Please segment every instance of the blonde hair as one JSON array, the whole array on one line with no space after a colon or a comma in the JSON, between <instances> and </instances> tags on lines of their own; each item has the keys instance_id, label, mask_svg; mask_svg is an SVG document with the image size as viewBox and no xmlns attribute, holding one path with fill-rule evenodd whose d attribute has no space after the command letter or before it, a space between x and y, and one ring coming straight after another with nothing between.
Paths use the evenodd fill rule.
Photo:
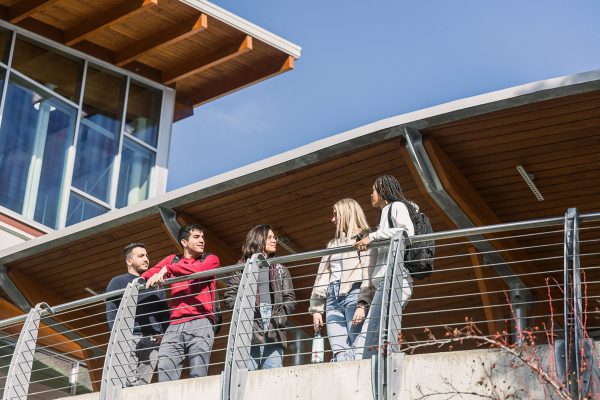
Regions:
<instances>
[{"instance_id":1,"label":"blonde hair","mask_svg":"<svg viewBox=\"0 0 600 400\"><path fill-rule=\"evenodd\" d=\"M338 200L333 206L336 213L336 226L334 238L328 243L328 247L340 246L350 243L353 236L354 236L359 232L369 232L370 228L367 222L366 217L359 203L353 199L349 198Z\"/></svg>"}]
</instances>

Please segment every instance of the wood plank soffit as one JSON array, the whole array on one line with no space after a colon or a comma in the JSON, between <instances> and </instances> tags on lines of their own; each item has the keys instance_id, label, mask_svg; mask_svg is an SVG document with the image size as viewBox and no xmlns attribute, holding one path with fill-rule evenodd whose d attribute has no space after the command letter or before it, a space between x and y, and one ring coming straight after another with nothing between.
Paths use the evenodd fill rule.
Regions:
<instances>
[{"instance_id":1,"label":"wood plank soffit","mask_svg":"<svg viewBox=\"0 0 600 400\"><path fill-rule=\"evenodd\" d=\"M23 20L47 9L53 6L61 0L21 0L11 7L9 11L9 22L16 24Z\"/></svg>"},{"instance_id":2,"label":"wood plank soffit","mask_svg":"<svg viewBox=\"0 0 600 400\"><path fill-rule=\"evenodd\" d=\"M253 44L252 36L245 36L241 42L230 44L202 58L194 60L186 65L176 67L171 70L163 72L163 83L169 85L192 75L200 73L237 57L240 55L252 50Z\"/></svg>"},{"instance_id":3,"label":"wood plank soffit","mask_svg":"<svg viewBox=\"0 0 600 400\"><path fill-rule=\"evenodd\" d=\"M115 58L115 65L122 66L152 52L156 51L160 48L174 44L208 28L208 18L206 14L200 14L200 15L179 23L177 25L171 26L159 32L118 51Z\"/></svg>"},{"instance_id":4,"label":"wood plank soffit","mask_svg":"<svg viewBox=\"0 0 600 400\"><path fill-rule=\"evenodd\" d=\"M119 23L123 20L142 10L154 7L158 5L158 0L125 0L115 7L95 15L73 27L65 31L64 36L64 43L68 46L72 46L77 43L86 39L90 36L102 30Z\"/></svg>"},{"instance_id":5,"label":"wood plank soffit","mask_svg":"<svg viewBox=\"0 0 600 400\"><path fill-rule=\"evenodd\" d=\"M222 80L203 90L198 91L199 96L192 99L195 107L239 90L267 79L271 78L288 71L294 68L295 59L291 56L287 56L281 63L275 63L266 67L252 71L248 73L226 81Z\"/></svg>"}]
</instances>

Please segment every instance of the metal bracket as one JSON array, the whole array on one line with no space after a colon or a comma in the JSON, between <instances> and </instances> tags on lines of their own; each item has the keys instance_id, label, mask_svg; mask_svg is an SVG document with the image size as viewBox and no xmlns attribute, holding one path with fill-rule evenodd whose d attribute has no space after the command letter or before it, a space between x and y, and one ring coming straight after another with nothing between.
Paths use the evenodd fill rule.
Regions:
<instances>
[{"instance_id":1,"label":"metal bracket","mask_svg":"<svg viewBox=\"0 0 600 400\"><path fill-rule=\"evenodd\" d=\"M30 311L32 307L25 297L11 279L7 272L7 267L3 265L0 265L0 286L10 299L14 303L21 309L26 312Z\"/></svg>"},{"instance_id":2,"label":"metal bracket","mask_svg":"<svg viewBox=\"0 0 600 400\"><path fill-rule=\"evenodd\" d=\"M178 232L181 227L177 219L177 212L172 209L162 206L158 206L158 210L162 220L166 227L170 235L174 240L174 241L178 243Z\"/></svg>"},{"instance_id":3,"label":"metal bracket","mask_svg":"<svg viewBox=\"0 0 600 400\"><path fill-rule=\"evenodd\" d=\"M254 254L246 263L241 278L232 315L226 351L226 355L222 381L221 400L242 400L245 378L246 371L252 367L250 351L254 317L255 301L257 290L257 282L258 264L267 262L263 254Z\"/></svg>"},{"instance_id":4,"label":"metal bracket","mask_svg":"<svg viewBox=\"0 0 600 400\"><path fill-rule=\"evenodd\" d=\"M102 400L115 400L119 399L121 389L126 385L127 379L130 375L135 372L136 367L133 363L133 359L131 355L133 348L133 332L135 320L138 295L139 291L138 286L142 278L137 278L128 284L120 303L113 325L104 363L99 399Z\"/></svg>"},{"instance_id":5,"label":"metal bracket","mask_svg":"<svg viewBox=\"0 0 600 400\"><path fill-rule=\"evenodd\" d=\"M42 308L51 308L45 303L39 303L29 311L16 344L14 352L10 364L4 387L3 400L13 399L24 400L27 398L37 343Z\"/></svg>"}]
</instances>

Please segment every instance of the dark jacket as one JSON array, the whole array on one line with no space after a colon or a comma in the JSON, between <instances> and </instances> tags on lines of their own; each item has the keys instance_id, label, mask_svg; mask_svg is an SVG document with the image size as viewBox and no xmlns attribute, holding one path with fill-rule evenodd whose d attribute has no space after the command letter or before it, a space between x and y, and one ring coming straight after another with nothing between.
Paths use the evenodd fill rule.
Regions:
<instances>
[{"instance_id":1,"label":"dark jacket","mask_svg":"<svg viewBox=\"0 0 600 400\"><path fill-rule=\"evenodd\" d=\"M141 290L138 297L133 333L137 335L149 336L162 335L168 326L169 322L169 309L166 300L165 290L154 288L147 290ZM105 291L108 292L126 288L128 283L139 277L138 276L127 273L112 278ZM106 304L106 313L108 325L111 330L121 301L121 297L107 299Z\"/></svg>"},{"instance_id":2,"label":"dark jacket","mask_svg":"<svg viewBox=\"0 0 600 400\"><path fill-rule=\"evenodd\" d=\"M271 301L273 305L272 316L270 321L267 341L270 343L279 342L287 349L287 335L286 331L288 315L294 312L295 306L295 294L292 281L291 276L287 268L281 264L276 264L270 266L270 283ZM228 309L233 309L242 275L242 271L238 271L229 278L228 286L225 292L224 301ZM262 321L259 308L255 306L254 317L252 344L261 344L265 343L265 338ZM258 293L257 293L256 301L258 305Z\"/></svg>"}]
</instances>

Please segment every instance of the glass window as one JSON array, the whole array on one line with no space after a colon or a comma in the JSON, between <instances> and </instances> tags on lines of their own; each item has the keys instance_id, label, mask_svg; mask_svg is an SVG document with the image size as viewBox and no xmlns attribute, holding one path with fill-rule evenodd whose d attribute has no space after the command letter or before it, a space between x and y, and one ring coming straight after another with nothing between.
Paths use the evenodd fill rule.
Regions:
<instances>
[{"instance_id":1,"label":"glass window","mask_svg":"<svg viewBox=\"0 0 600 400\"><path fill-rule=\"evenodd\" d=\"M78 103L83 69L83 60L76 59L58 52L57 50L47 48L39 44L38 45L19 36L15 42L15 48L13 54L12 67L50 89L72 101Z\"/></svg>"},{"instance_id":2,"label":"glass window","mask_svg":"<svg viewBox=\"0 0 600 400\"><path fill-rule=\"evenodd\" d=\"M72 145L76 118L76 109L36 88L18 77L12 77L9 83L0 131L0 187L11 189L0 191L0 205L1 205L52 228L58 228L58 218L65 173L68 149Z\"/></svg>"},{"instance_id":3,"label":"glass window","mask_svg":"<svg viewBox=\"0 0 600 400\"><path fill-rule=\"evenodd\" d=\"M162 97L162 91L131 82L129 90L125 131L130 134L156 148L157 143Z\"/></svg>"},{"instance_id":4,"label":"glass window","mask_svg":"<svg viewBox=\"0 0 600 400\"><path fill-rule=\"evenodd\" d=\"M155 153L152 151L126 138L125 137L121 158L121 163L116 205L119 208L135 204L148 198L149 193L152 167L155 165Z\"/></svg>"},{"instance_id":5,"label":"glass window","mask_svg":"<svg viewBox=\"0 0 600 400\"><path fill-rule=\"evenodd\" d=\"M84 98L72 185L77 188L106 202L110 202L112 175L114 160L118 150L124 102L125 87L126 81L125 77L115 75L90 66L87 73Z\"/></svg>"},{"instance_id":6,"label":"glass window","mask_svg":"<svg viewBox=\"0 0 600 400\"><path fill-rule=\"evenodd\" d=\"M110 210L83 197L71 192L67 215L66 226L69 226L103 214Z\"/></svg>"},{"instance_id":7,"label":"glass window","mask_svg":"<svg viewBox=\"0 0 600 400\"><path fill-rule=\"evenodd\" d=\"M12 34L11 32L0 29L0 61L6 64L8 59L9 52L11 41Z\"/></svg>"}]
</instances>

